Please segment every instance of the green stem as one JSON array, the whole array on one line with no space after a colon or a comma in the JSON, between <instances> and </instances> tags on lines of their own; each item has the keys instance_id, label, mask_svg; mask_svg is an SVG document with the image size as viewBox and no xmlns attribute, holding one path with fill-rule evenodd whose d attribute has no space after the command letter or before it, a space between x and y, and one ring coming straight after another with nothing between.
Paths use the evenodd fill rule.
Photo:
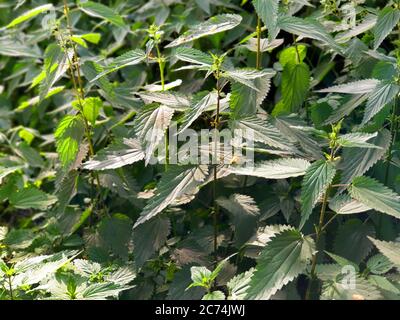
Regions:
<instances>
[{"instance_id":1,"label":"green stem","mask_svg":"<svg viewBox=\"0 0 400 320\"><path fill-rule=\"evenodd\" d=\"M213 187L214 211L213 218L214 240L214 248L215 262L217 265L217 254L218 226L219 206L217 202L217 176L218 164L214 164ZM217 105L216 114L214 122L215 133L214 142L215 143L214 150L214 158L216 162L218 158L217 146L219 141L218 137L218 133L217 131L219 126L220 120L220 94L221 94L219 70L216 70L216 77L217 81L216 85L217 95Z\"/></svg>"},{"instance_id":2,"label":"green stem","mask_svg":"<svg viewBox=\"0 0 400 320\"><path fill-rule=\"evenodd\" d=\"M385 177L384 181L386 185L388 182L389 175L390 169L390 165L392 158L392 156L393 148L396 142L397 138L398 127L397 118L397 106L399 102L399 98L397 97L392 110L391 121L391 129L390 127L391 135L392 139L389 147L385 171Z\"/></svg>"},{"instance_id":3,"label":"green stem","mask_svg":"<svg viewBox=\"0 0 400 320\"><path fill-rule=\"evenodd\" d=\"M14 300L14 298L12 284L11 276L9 274L8 276L8 281L9 287L10 299L13 300Z\"/></svg>"},{"instance_id":4,"label":"green stem","mask_svg":"<svg viewBox=\"0 0 400 320\"><path fill-rule=\"evenodd\" d=\"M257 49L256 64L256 68L259 69L261 68L262 53L261 50L261 20L258 16L257 19L257 26L256 30L257 36Z\"/></svg>"},{"instance_id":5,"label":"green stem","mask_svg":"<svg viewBox=\"0 0 400 320\"><path fill-rule=\"evenodd\" d=\"M94 147L91 135L91 130L87 120L84 115L83 111L83 107L82 100L84 100L84 92L80 70L79 62L79 58L77 53L76 44L69 40L71 46L73 50L73 62L69 57L68 48L66 54L71 75L71 78L75 92L76 97L78 101L79 107L79 111L84 121L85 130L85 134L88 142L89 148L89 154L92 158L94 155ZM67 28L71 37L73 36L72 27L69 14L69 9L68 5L67 0L64 0L64 11L67 23ZM92 170L93 181L95 179L97 183L98 192L100 193L100 182L98 174ZM75 78L75 70L76 72L77 78Z\"/></svg>"},{"instance_id":6,"label":"green stem","mask_svg":"<svg viewBox=\"0 0 400 320\"><path fill-rule=\"evenodd\" d=\"M317 249L318 249L318 245L322 234L324 229L324 224L325 216L327 205L327 200L330 188L329 186L323 197L323 201L320 213L319 223L317 228L316 231L316 237L315 244ZM316 277L315 273L317 262L317 256L318 250L312 257L310 276L310 281L309 281L305 297L306 300L310 300L311 296L311 293L312 285Z\"/></svg>"}]
</instances>

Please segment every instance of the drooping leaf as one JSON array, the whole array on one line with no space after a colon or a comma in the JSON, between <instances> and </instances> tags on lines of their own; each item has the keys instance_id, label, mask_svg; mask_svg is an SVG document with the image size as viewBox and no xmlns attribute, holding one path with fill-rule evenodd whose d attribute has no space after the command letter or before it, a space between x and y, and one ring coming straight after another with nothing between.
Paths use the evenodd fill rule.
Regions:
<instances>
[{"instance_id":1,"label":"drooping leaf","mask_svg":"<svg viewBox=\"0 0 400 320\"><path fill-rule=\"evenodd\" d=\"M373 118L380 110L393 101L396 96L400 93L400 87L398 84L390 82L380 82L375 89L370 95L368 99L362 124L365 124Z\"/></svg>"},{"instance_id":2,"label":"drooping leaf","mask_svg":"<svg viewBox=\"0 0 400 320\"><path fill-rule=\"evenodd\" d=\"M193 48L183 47L178 47L174 52L174 57L175 57L180 60L190 63L196 64L200 66L209 68L213 64L213 60L211 56L199 50Z\"/></svg>"},{"instance_id":3,"label":"drooping leaf","mask_svg":"<svg viewBox=\"0 0 400 320\"><path fill-rule=\"evenodd\" d=\"M321 24L317 21L309 18L303 19L298 17L290 16L281 16L278 20L278 27L283 30L290 33L307 38L318 40L326 44L331 48L336 51L341 52L342 48L338 45Z\"/></svg>"},{"instance_id":4,"label":"drooping leaf","mask_svg":"<svg viewBox=\"0 0 400 320\"><path fill-rule=\"evenodd\" d=\"M141 224L155 216L166 208L179 198L188 195L192 195L197 193L201 184L204 182L208 174L208 169L206 166L192 167L183 166L185 167L173 166L163 176L157 186L157 191L156 196L152 197L141 213L141 215L135 223L134 228L138 227Z\"/></svg>"},{"instance_id":5,"label":"drooping leaf","mask_svg":"<svg viewBox=\"0 0 400 320\"><path fill-rule=\"evenodd\" d=\"M227 283L227 287L229 292L228 300L241 300L245 299L248 290L250 285L250 282L254 272L254 268L251 268L251 269L243 273L239 274L234 277Z\"/></svg>"},{"instance_id":6,"label":"drooping leaf","mask_svg":"<svg viewBox=\"0 0 400 320\"><path fill-rule=\"evenodd\" d=\"M358 219L352 219L347 221L339 227L337 235L334 242L334 252L339 255L354 262L358 264L369 254L372 249L372 245L367 237L370 236L375 236L375 230L373 225L365 223Z\"/></svg>"},{"instance_id":7,"label":"drooping leaf","mask_svg":"<svg viewBox=\"0 0 400 320\"><path fill-rule=\"evenodd\" d=\"M9 198L10 204L17 208L24 209L46 209L50 206L57 202L57 198L46 193L40 190L35 187L28 187L11 194Z\"/></svg>"},{"instance_id":8,"label":"drooping leaf","mask_svg":"<svg viewBox=\"0 0 400 320\"><path fill-rule=\"evenodd\" d=\"M255 230L257 225L257 219L260 211L256 203L252 197L246 195L238 194L234 194L227 198L222 197L217 199L218 204L229 212L233 215L233 223L235 234L235 241L238 247L239 247L244 243L251 237Z\"/></svg>"},{"instance_id":9,"label":"drooping leaf","mask_svg":"<svg viewBox=\"0 0 400 320\"><path fill-rule=\"evenodd\" d=\"M214 34L229 30L239 25L242 19L241 15L231 14L221 14L210 18L206 21L198 24L192 27L181 36L166 46L167 47L174 47L194 40L205 36Z\"/></svg>"},{"instance_id":10,"label":"drooping leaf","mask_svg":"<svg viewBox=\"0 0 400 320\"><path fill-rule=\"evenodd\" d=\"M384 40L390 33L400 20L400 12L398 8L386 7L379 12L378 19L373 31L375 40L374 43L374 50L378 49L378 48Z\"/></svg>"},{"instance_id":11,"label":"drooping leaf","mask_svg":"<svg viewBox=\"0 0 400 320\"><path fill-rule=\"evenodd\" d=\"M136 162L144 159L145 155L138 141L134 139L124 139L122 143L121 142L117 142L100 151L94 158L87 162L83 164L83 168L89 170L106 170L119 168Z\"/></svg>"},{"instance_id":12,"label":"drooping leaf","mask_svg":"<svg viewBox=\"0 0 400 320\"><path fill-rule=\"evenodd\" d=\"M257 86L255 82L257 79L266 78L264 77L272 78L276 74L275 71L268 69L261 70L247 69L233 69L222 72L222 76L231 80L242 84L256 91L258 90Z\"/></svg>"},{"instance_id":13,"label":"drooping leaf","mask_svg":"<svg viewBox=\"0 0 400 320\"><path fill-rule=\"evenodd\" d=\"M174 111L172 108L162 105L159 106L155 105L150 105L143 110L137 117L135 120L135 132L144 147L145 151L145 161L146 165L148 164L153 154L153 153L164 136L166 130L171 122Z\"/></svg>"},{"instance_id":14,"label":"drooping leaf","mask_svg":"<svg viewBox=\"0 0 400 320\"><path fill-rule=\"evenodd\" d=\"M334 197L329 203L329 208L334 212L338 214L344 214L342 215L359 213L371 210L371 208L356 200L351 198L348 194L342 194Z\"/></svg>"},{"instance_id":15,"label":"drooping leaf","mask_svg":"<svg viewBox=\"0 0 400 320\"><path fill-rule=\"evenodd\" d=\"M310 261L315 250L315 246L312 238L303 236L298 230L288 230L276 235L266 246L259 257L255 272L250 281L250 287L247 292L246 299L268 299L284 286L291 281L306 269Z\"/></svg>"},{"instance_id":16,"label":"drooping leaf","mask_svg":"<svg viewBox=\"0 0 400 320\"><path fill-rule=\"evenodd\" d=\"M371 208L381 212L386 213L399 219L400 219L400 196L384 185L376 180L369 177L361 176L353 179L351 186L349 187L349 191L352 197Z\"/></svg>"},{"instance_id":17,"label":"drooping leaf","mask_svg":"<svg viewBox=\"0 0 400 320\"><path fill-rule=\"evenodd\" d=\"M165 242L170 231L170 223L169 219L165 218L158 218L147 221L134 229L133 233L134 255L135 262L136 266L140 268L156 251L160 249Z\"/></svg>"},{"instance_id":18,"label":"drooping leaf","mask_svg":"<svg viewBox=\"0 0 400 320\"><path fill-rule=\"evenodd\" d=\"M346 148L343 153L342 160L339 164L339 169L343 170L342 171L341 178L341 184L347 184L351 182L352 178L363 175L366 172L379 160L384 156L390 144L391 138L389 131L385 129L379 131L377 137L371 139L370 143L375 145L381 147L381 149L371 148Z\"/></svg>"},{"instance_id":19,"label":"drooping leaf","mask_svg":"<svg viewBox=\"0 0 400 320\"><path fill-rule=\"evenodd\" d=\"M322 159L313 163L307 170L302 182L301 201L301 207L302 215L300 224L300 228L302 228L310 216L314 207L322 195L326 192L334 177L336 173L336 169L333 163Z\"/></svg>"},{"instance_id":20,"label":"drooping leaf","mask_svg":"<svg viewBox=\"0 0 400 320\"><path fill-rule=\"evenodd\" d=\"M140 49L135 49L130 51L129 51L116 58L112 61L112 63L105 67L104 71L103 71L97 75L92 79L89 81L93 82L104 76L108 74L116 71L125 67L130 66L136 65L140 63L146 59L146 55L144 51Z\"/></svg>"}]
</instances>

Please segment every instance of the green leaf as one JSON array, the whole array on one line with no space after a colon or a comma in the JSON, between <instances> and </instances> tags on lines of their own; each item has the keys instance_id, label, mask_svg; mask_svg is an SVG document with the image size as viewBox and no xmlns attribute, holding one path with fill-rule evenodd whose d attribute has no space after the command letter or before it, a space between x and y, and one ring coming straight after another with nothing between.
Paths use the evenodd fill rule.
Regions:
<instances>
[{"instance_id":1,"label":"green leaf","mask_svg":"<svg viewBox=\"0 0 400 320\"><path fill-rule=\"evenodd\" d=\"M131 219L127 216L122 214L115 214L111 217L104 218L101 222L98 230L101 240L102 245L110 250L117 256L125 260L127 259L128 255L128 244L131 239L132 235L132 223Z\"/></svg>"},{"instance_id":2,"label":"green leaf","mask_svg":"<svg viewBox=\"0 0 400 320\"><path fill-rule=\"evenodd\" d=\"M140 49L136 49L127 52L118 57L114 59L112 63L105 67L103 71L90 80L90 82L94 82L100 78L103 77L108 74L116 71L125 67L130 66L136 65L140 63L146 59L146 55L144 51Z\"/></svg>"},{"instance_id":3,"label":"green leaf","mask_svg":"<svg viewBox=\"0 0 400 320\"><path fill-rule=\"evenodd\" d=\"M281 90L282 97L280 101L273 110L272 115L291 114L289 113L297 112L303 103L307 95L310 85L310 71L308 66L304 63L290 63L290 62L285 65L282 75L282 79Z\"/></svg>"},{"instance_id":4,"label":"green leaf","mask_svg":"<svg viewBox=\"0 0 400 320\"><path fill-rule=\"evenodd\" d=\"M174 47L194 40L208 35L212 35L218 33L229 30L239 25L242 20L242 16L235 14L221 14L210 18L206 21L198 24L192 27L181 36L166 46L167 47Z\"/></svg>"},{"instance_id":5,"label":"green leaf","mask_svg":"<svg viewBox=\"0 0 400 320\"><path fill-rule=\"evenodd\" d=\"M85 129L83 119L79 116L67 115L62 119L58 125L54 135L56 139L57 149L59 156L63 166L67 166L74 161L79 150L79 146L82 141L84 134Z\"/></svg>"},{"instance_id":6,"label":"green leaf","mask_svg":"<svg viewBox=\"0 0 400 320\"><path fill-rule=\"evenodd\" d=\"M90 98L85 98L82 102L83 110L83 114L90 124L91 123L93 127L94 126L100 111L102 109L103 105L103 104L102 100L98 97L88 97Z\"/></svg>"},{"instance_id":7,"label":"green leaf","mask_svg":"<svg viewBox=\"0 0 400 320\"><path fill-rule=\"evenodd\" d=\"M216 106L217 102L217 95L215 92L211 92L203 96L202 94L202 98L198 97L195 97L192 101L192 103L189 109L184 115L183 122L182 120L182 125L179 130L178 133L179 134L183 132L204 112L211 106Z\"/></svg>"},{"instance_id":8,"label":"green leaf","mask_svg":"<svg viewBox=\"0 0 400 320\"><path fill-rule=\"evenodd\" d=\"M279 31L278 24L278 20L279 0L253 0L253 4L256 11L258 15L266 26L268 31L268 37L270 41L276 38Z\"/></svg>"},{"instance_id":9,"label":"green leaf","mask_svg":"<svg viewBox=\"0 0 400 320\"><path fill-rule=\"evenodd\" d=\"M370 133L355 132L357 133L352 133L341 135L339 137L336 142L341 146L347 148L375 148L382 149L381 147L367 142L369 140L376 137L378 133L368 134Z\"/></svg>"},{"instance_id":10,"label":"green leaf","mask_svg":"<svg viewBox=\"0 0 400 320\"><path fill-rule=\"evenodd\" d=\"M208 175L208 168L204 166L194 167L182 166L184 167L176 166L171 167L164 174L157 186L157 192L155 196L151 198L147 205L143 209L141 215L135 223L134 228L138 227L141 224L155 216L181 197L190 196L195 194L198 192L201 185L205 180ZM190 198L183 201L187 203Z\"/></svg>"},{"instance_id":11,"label":"green leaf","mask_svg":"<svg viewBox=\"0 0 400 320\"><path fill-rule=\"evenodd\" d=\"M348 194L342 194L336 196L331 200L329 204L329 208L336 213L339 214L345 215L350 214L359 213L371 210L371 208L363 204L356 200L351 198Z\"/></svg>"},{"instance_id":12,"label":"green leaf","mask_svg":"<svg viewBox=\"0 0 400 320\"><path fill-rule=\"evenodd\" d=\"M376 24L373 30L374 38L375 38L374 45L374 50L378 49L378 48L384 40L390 33L400 20L400 12L398 8L386 7L379 12L378 19Z\"/></svg>"},{"instance_id":13,"label":"green leaf","mask_svg":"<svg viewBox=\"0 0 400 320\"><path fill-rule=\"evenodd\" d=\"M242 69L232 69L222 72L222 76L234 82L240 83L256 91L258 90L257 85L256 87L255 81L258 79L267 77L271 78L277 73L273 70L269 69L260 70L244 68Z\"/></svg>"},{"instance_id":14,"label":"green leaf","mask_svg":"<svg viewBox=\"0 0 400 320\"><path fill-rule=\"evenodd\" d=\"M135 228L133 232L134 258L136 266L140 268L153 254L163 246L170 232L170 223L169 219L165 218L155 218L144 223Z\"/></svg>"},{"instance_id":15,"label":"green leaf","mask_svg":"<svg viewBox=\"0 0 400 320\"><path fill-rule=\"evenodd\" d=\"M125 24L123 18L119 15L114 12L114 10L100 3L96 2L88 1L84 1L86 2L79 2L78 5L81 10L90 16L93 17L101 18L119 27L125 27Z\"/></svg>"},{"instance_id":16,"label":"green leaf","mask_svg":"<svg viewBox=\"0 0 400 320\"><path fill-rule=\"evenodd\" d=\"M341 52L342 48L337 44L329 33L325 30L324 26L317 21L313 19L308 18L304 19L297 17L285 15L280 17L278 21L278 27L287 32L303 37L318 40L326 44L337 52Z\"/></svg>"},{"instance_id":17,"label":"green leaf","mask_svg":"<svg viewBox=\"0 0 400 320\"><path fill-rule=\"evenodd\" d=\"M301 229L310 216L314 207L320 198L327 190L327 189L332 182L334 177L336 173L336 168L332 162L321 159L313 163L307 170L302 182L301 199L301 209L302 215L300 225Z\"/></svg>"},{"instance_id":18,"label":"green leaf","mask_svg":"<svg viewBox=\"0 0 400 320\"><path fill-rule=\"evenodd\" d=\"M382 254L388 258L391 262L397 266L400 266L400 243L396 242L391 242L383 241L369 237L368 237L371 242L375 245Z\"/></svg>"},{"instance_id":19,"label":"green leaf","mask_svg":"<svg viewBox=\"0 0 400 320\"><path fill-rule=\"evenodd\" d=\"M137 116L134 122L135 129L135 133L138 138L142 143L145 153L145 164L147 165L150 161L151 157L164 136L165 132L169 125L172 119L175 110L171 108L164 105L147 105Z\"/></svg>"},{"instance_id":20,"label":"green leaf","mask_svg":"<svg viewBox=\"0 0 400 320\"><path fill-rule=\"evenodd\" d=\"M361 80L344 84L339 85L331 87L325 89L319 90L316 92L325 93L334 93L357 94L365 94L373 92L380 82L379 80L375 79L364 79L366 80Z\"/></svg>"},{"instance_id":21,"label":"green leaf","mask_svg":"<svg viewBox=\"0 0 400 320\"><path fill-rule=\"evenodd\" d=\"M228 292L229 290L228 300L244 300L246 296L248 290L250 286L250 282L254 272L254 268L252 268L246 272L237 275L230 280L227 284Z\"/></svg>"},{"instance_id":22,"label":"green leaf","mask_svg":"<svg viewBox=\"0 0 400 320\"><path fill-rule=\"evenodd\" d=\"M284 67L289 63L293 63L298 64L302 63L306 57L307 49L308 48L304 45L295 45L297 46L292 46L285 49L280 52L279 57L279 61L283 68Z\"/></svg>"},{"instance_id":23,"label":"green leaf","mask_svg":"<svg viewBox=\"0 0 400 320\"><path fill-rule=\"evenodd\" d=\"M139 161L144 159L145 155L138 141L134 139L124 139L122 143L118 141L109 145L108 147L98 152L94 158L87 162L83 163L83 168L89 170L105 170L116 169Z\"/></svg>"},{"instance_id":24,"label":"green leaf","mask_svg":"<svg viewBox=\"0 0 400 320\"><path fill-rule=\"evenodd\" d=\"M213 60L211 56L199 50L193 48L183 47L179 47L174 51L173 56L179 60L184 61L189 63L193 63L199 65L203 67L210 68L213 63Z\"/></svg>"},{"instance_id":25,"label":"green leaf","mask_svg":"<svg viewBox=\"0 0 400 320\"><path fill-rule=\"evenodd\" d=\"M196 287L198 286L202 287L206 287L211 283L209 283L212 272L205 267L203 266L193 266L195 267L191 267L191 275L192 283L188 288Z\"/></svg>"},{"instance_id":26,"label":"green leaf","mask_svg":"<svg viewBox=\"0 0 400 320\"><path fill-rule=\"evenodd\" d=\"M358 275L355 279L354 287L347 287L342 284L348 284L340 279L333 281L328 281L323 283L321 295L320 299L323 300L375 300L382 299L382 296L378 288L365 279L359 276Z\"/></svg>"},{"instance_id":27,"label":"green leaf","mask_svg":"<svg viewBox=\"0 0 400 320\"><path fill-rule=\"evenodd\" d=\"M232 131L239 130L244 136L249 135L255 141L261 142L273 147L284 150L290 150L293 148L292 145L280 131L273 125L267 120L263 120L255 116L246 116L229 122L229 126Z\"/></svg>"},{"instance_id":28,"label":"green leaf","mask_svg":"<svg viewBox=\"0 0 400 320\"><path fill-rule=\"evenodd\" d=\"M57 198L46 193L40 190L35 187L29 187L18 191L14 193L9 196L9 200L12 205L17 208L24 209L46 209L57 201Z\"/></svg>"},{"instance_id":29,"label":"green leaf","mask_svg":"<svg viewBox=\"0 0 400 320\"><path fill-rule=\"evenodd\" d=\"M254 79L253 85L257 90L251 88L238 82L233 82L231 85L230 107L231 111L231 118L234 119L244 118L247 116L255 116L258 109L261 105L270 91L271 83L271 75L266 75L260 78Z\"/></svg>"},{"instance_id":30,"label":"green leaf","mask_svg":"<svg viewBox=\"0 0 400 320\"><path fill-rule=\"evenodd\" d=\"M225 295L222 291L216 290L218 291L213 291L209 293L208 293L201 299L204 300L225 300Z\"/></svg>"},{"instance_id":31,"label":"green leaf","mask_svg":"<svg viewBox=\"0 0 400 320\"><path fill-rule=\"evenodd\" d=\"M298 230L288 230L276 235L266 246L259 257L255 272L250 282L250 288L248 289L246 299L268 299L284 286L291 281L301 273L305 271L315 251L315 244L311 237L304 237Z\"/></svg>"},{"instance_id":32,"label":"green leaf","mask_svg":"<svg viewBox=\"0 0 400 320\"><path fill-rule=\"evenodd\" d=\"M375 230L373 225L365 223L358 219L352 219L347 221L339 227L337 235L334 242L334 252L339 255L354 262L358 264L369 254L372 249L372 246L370 242L367 238L369 236L375 236Z\"/></svg>"},{"instance_id":33,"label":"green leaf","mask_svg":"<svg viewBox=\"0 0 400 320\"><path fill-rule=\"evenodd\" d=\"M254 233L257 226L257 222L260 211L256 203L252 197L246 195L238 194L232 194L229 198L221 197L217 199L217 203L223 208L232 214L233 218L233 223L235 234L235 242L237 247L241 247Z\"/></svg>"},{"instance_id":34,"label":"green leaf","mask_svg":"<svg viewBox=\"0 0 400 320\"><path fill-rule=\"evenodd\" d=\"M367 261L367 267L368 269L371 273L380 275L389 272L394 266L394 265L385 255L381 254L377 254L373 256Z\"/></svg>"},{"instance_id":35,"label":"green leaf","mask_svg":"<svg viewBox=\"0 0 400 320\"><path fill-rule=\"evenodd\" d=\"M376 210L390 215L400 219L400 196L373 178L361 176L353 179L351 186L349 187L349 191L352 197L364 204Z\"/></svg>"},{"instance_id":36,"label":"green leaf","mask_svg":"<svg viewBox=\"0 0 400 320\"><path fill-rule=\"evenodd\" d=\"M400 87L397 83L387 82L383 81L377 85L376 89L371 93L368 99L363 120L362 121L363 126L369 121L380 111L387 105L392 102L395 98L400 92Z\"/></svg>"},{"instance_id":37,"label":"green leaf","mask_svg":"<svg viewBox=\"0 0 400 320\"><path fill-rule=\"evenodd\" d=\"M53 9L53 4L45 4L25 12L21 15L11 21L6 27L7 28L15 27L21 23L33 18L40 14L40 13Z\"/></svg>"},{"instance_id":38,"label":"green leaf","mask_svg":"<svg viewBox=\"0 0 400 320\"><path fill-rule=\"evenodd\" d=\"M269 160L256 163L254 167L236 167L232 166L228 168L228 172L238 175L245 175L258 177L268 179L283 179L291 177L295 177L304 175L310 166L309 162L303 159L289 158L281 158L283 159Z\"/></svg>"}]
</instances>

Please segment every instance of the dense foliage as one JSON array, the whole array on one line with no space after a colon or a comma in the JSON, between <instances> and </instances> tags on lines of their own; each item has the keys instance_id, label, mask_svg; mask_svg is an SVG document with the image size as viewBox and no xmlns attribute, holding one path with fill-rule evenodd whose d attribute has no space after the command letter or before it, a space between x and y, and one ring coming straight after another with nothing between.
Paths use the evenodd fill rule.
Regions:
<instances>
[{"instance_id":1,"label":"dense foliage","mask_svg":"<svg viewBox=\"0 0 400 320\"><path fill-rule=\"evenodd\" d=\"M400 0L125 0L97 1L3 0L0 7L0 299L349 299L400 299L400 195L399 101L400 97ZM207 135L207 142L217 130L247 130L254 138L255 144L238 143L240 153L230 157L224 148L199 148L198 152L213 163L191 163L185 156L186 139L178 141L178 149L172 150L172 139L189 128ZM246 151L254 153L255 166L243 165Z\"/></svg>"}]
</instances>

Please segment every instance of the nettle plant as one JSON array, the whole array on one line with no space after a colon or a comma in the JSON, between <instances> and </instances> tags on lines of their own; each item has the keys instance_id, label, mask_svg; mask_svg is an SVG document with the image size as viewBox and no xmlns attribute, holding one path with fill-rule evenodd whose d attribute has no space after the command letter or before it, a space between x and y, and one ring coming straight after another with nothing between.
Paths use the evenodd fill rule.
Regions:
<instances>
[{"instance_id":1,"label":"nettle plant","mask_svg":"<svg viewBox=\"0 0 400 320\"><path fill-rule=\"evenodd\" d=\"M399 166L400 24L400 1L215 0L62 1L51 3L40 1L2 2L0 38L0 225L0 299L9 299L267 299L400 299L400 250L398 221L400 217ZM234 138L226 145L220 132L228 132ZM237 141L237 132L252 138Z\"/></svg>"}]
</instances>

